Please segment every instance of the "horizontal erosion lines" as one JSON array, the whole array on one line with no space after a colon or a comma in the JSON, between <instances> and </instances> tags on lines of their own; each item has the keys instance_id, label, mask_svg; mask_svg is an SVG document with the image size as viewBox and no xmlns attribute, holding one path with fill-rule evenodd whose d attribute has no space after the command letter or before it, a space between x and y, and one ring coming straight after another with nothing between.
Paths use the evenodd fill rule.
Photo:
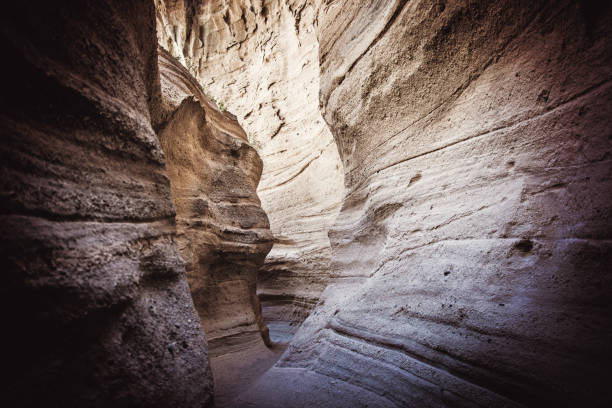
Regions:
<instances>
[{"instance_id":1,"label":"horizontal erosion lines","mask_svg":"<svg viewBox=\"0 0 612 408\"><path fill-rule=\"evenodd\" d=\"M408 252L434 245L446 243L465 243L472 246L476 242L505 241L509 243L518 242L525 238L522 236L516 236L514 237L467 237L447 238L434 240L402 249L399 254L394 254L394 257L401 256ZM548 238L534 235L529 238L538 241L560 242L565 241L569 241L598 242L606 244L612 243L612 239L602 238L582 237L560 237Z\"/></svg>"},{"instance_id":2,"label":"horizontal erosion lines","mask_svg":"<svg viewBox=\"0 0 612 408\"><path fill-rule=\"evenodd\" d=\"M86 223L109 224L174 224L174 214L158 216L143 217L129 216L95 215L89 215L72 213L62 214L55 213L39 209L33 209L15 213L0 214L0 217L17 217L38 218L50 222L73 223Z\"/></svg>"},{"instance_id":3,"label":"horizontal erosion lines","mask_svg":"<svg viewBox=\"0 0 612 408\"><path fill-rule=\"evenodd\" d=\"M44 174L36 174L37 178L50 181L60 178L70 182L83 183L83 177L99 177L101 165L105 165L104 172L114 180L120 175L122 177L128 166L132 175L141 175L145 180L159 183L165 165L161 155L162 151L152 138L156 137L152 130L148 133L142 132L132 129L96 129L89 131L88 136L80 139L72 134L58 134L53 131L36 129L28 126L28 130L34 136L31 142L25 147L11 150L10 155L29 167L29 173L44 170ZM8 154L7 147L0 147L1 154ZM89 158L86 162L80 159L85 155ZM14 168L6 170L13 172L20 170ZM33 145L39 146L35 149L31 149ZM124 136L124 140L120 140L120 136ZM66 159L60 159L63 155ZM107 184L105 188L110 190Z\"/></svg>"},{"instance_id":4,"label":"horizontal erosion lines","mask_svg":"<svg viewBox=\"0 0 612 408\"><path fill-rule=\"evenodd\" d=\"M221 220L223 222L215 222L215 218L207 217L200 217L196 218L182 217L180 215L175 218L180 227L181 226L187 227L191 232L203 232L213 234L222 239L224 234L235 236L250 236L265 237L265 241L272 241L272 238L268 228L264 227L253 227L245 228L233 226L229 226Z\"/></svg>"},{"instance_id":5,"label":"horizontal erosion lines","mask_svg":"<svg viewBox=\"0 0 612 408\"><path fill-rule=\"evenodd\" d=\"M493 135L501 131L516 129L525 124L537 119L545 117L553 114L567 105L589 95L599 90L604 87L612 81L612 79L607 79L587 89L544 111L530 116L524 117L519 120L510 123L504 122L497 126L475 134L469 135L445 144L420 153L414 154L380 168L373 170L368 177L367 177L356 186L354 190L357 190L367 185L367 182L378 173L388 169L415 159L450 148L463 143L473 141L480 138ZM398 134L407 130L408 128L401 130Z\"/></svg>"},{"instance_id":6,"label":"horizontal erosion lines","mask_svg":"<svg viewBox=\"0 0 612 408\"><path fill-rule=\"evenodd\" d=\"M298 172L286 180L282 182L275 185L266 187L259 190L257 191L265 191L280 187L286 184L287 184L295 179L307 169L311 164L313 162L321 156L320 152L319 154L307 161L307 163L302 166Z\"/></svg>"},{"instance_id":7,"label":"horizontal erosion lines","mask_svg":"<svg viewBox=\"0 0 612 408\"><path fill-rule=\"evenodd\" d=\"M331 216L335 216L338 209L339 204L334 208L328 208L320 210L320 212L312 214L306 214L300 217L303 219L315 218L327 218ZM326 233L327 229L323 227L318 228L314 230L308 232L311 232L322 231Z\"/></svg>"},{"instance_id":8,"label":"horizontal erosion lines","mask_svg":"<svg viewBox=\"0 0 612 408\"><path fill-rule=\"evenodd\" d=\"M260 300L267 301L290 302L307 303L316 304L319 300L315 297L308 297L300 296L296 294L286 293L267 293L263 291L258 294Z\"/></svg>"},{"instance_id":9,"label":"horizontal erosion lines","mask_svg":"<svg viewBox=\"0 0 612 408\"><path fill-rule=\"evenodd\" d=\"M280 150L265 154L265 157L269 157L284 154L284 158L282 164L274 163L277 166L272 170L267 170L268 177L280 177L285 172L291 169L296 165L306 160L313 156L313 152L319 151L319 155L325 152L332 144L335 150L335 141L332 139L324 145L318 144L316 142L310 143L304 143L299 145L299 148L293 148L289 149L286 147Z\"/></svg>"},{"instance_id":10,"label":"horizontal erosion lines","mask_svg":"<svg viewBox=\"0 0 612 408\"><path fill-rule=\"evenodd\" d=\"M242 323L232 327L226 328L220 328L210 329L206 332L210 356L216 358L226 355L236 353L237 351L249 349L257 344L261 341L261 333L255 322L250 323ZM247 328L251 330L241 330L241 328ZM239 330L238 332L230 332ZM226 334L228 331L231 334Z\"/></svg>"},{"instance_id":11,"label":"horizontal erosion lines","mask_svg":"<svg viewBox=\"0 0 612 408\"><path fill-rule=\"evenodd\" d=\"M260 207L253 199L251 196L244 195L240 197L232 196L228 192L228 196L222 197L210 197L204 194L184 194L193 191L193 189L175 187L174 189L177 201L181 200L186 201L198 201L207 206L224 209L241 207L242 208L252 208L259 209ZM184 193L181 195L176 193Z\"/></svg>"},{"instance_id":12,"label":"horizontal erosion lines","mask_svg":"<svg viewBox=\"0 0 612 408\"><path fill-rule=\"evenodd\" d=\"M330 330L337 336L378 348L400 353L411 362L408 367L403 367L370 354L363 350L358 351L352 348L346 349L368 358L375 360L384 365L389 365L398 370L419 378L424 381L471 402L478 406L491 406L487 402L483 405L479 402L486 401L506 406L522 406L517 402L513 401L491 389L485 384L479 384L473 379L466 378L455 373L448 367L429 358L424 357L425 349L456 361L458 365L463 365L468 367L467 373L476 370L479 374L479 380L496 378L495 374L486 368L478 366L471 362L463 361L439 349L435 349L408 339L398 339L370 332L365 329L342 324L338 322L339 318L333 318L325 328ZM347 347L328 338L327 341L342 349ZM422 349L423 353L419 353L407 346L407 343L412 343L413 349ZM483 398L471 399L475 394Z\"/></svg>"},{"instance_id":13,"label":"horizontal erosion lines","mask_svg":"<svg viewBox=\"0 0 612 408\"><path fill-rule=\"evenodd\" d=\"M336 89L338 89L357 64L385 35L393 25L397 18L401 13L408 1L409 0L398 0L394 11L385 25L363 52L354 60L346 71L341 77L337 78L334 82L336 82L328 92L325 98L325 105L327 105L329 100Z\"/></svg>"},{"instance_id":14,"label":"horizontal erosion lines","mask_svg":"<svg viewBox=\"0 0 612 408\"><path fill-rule=\"evenodd\" d=\"M483 72L492 64L496 61L497 57L495 56L491 56L478 71L469 75L468 80L455 89L453 93L439 103L426 113L414 120L408 125L401 130L377 145L372 151L387 143L417 123L430 116L430 115L441 107L448 104L453 101L457 100L469 86L473 82L480 77ZM498 57L505 50L515 37L511 35L511 37L506 38L503 44L497 53ZM534 21L537 15L534 15L530 21Z\"/></svg>"}]
</instances>

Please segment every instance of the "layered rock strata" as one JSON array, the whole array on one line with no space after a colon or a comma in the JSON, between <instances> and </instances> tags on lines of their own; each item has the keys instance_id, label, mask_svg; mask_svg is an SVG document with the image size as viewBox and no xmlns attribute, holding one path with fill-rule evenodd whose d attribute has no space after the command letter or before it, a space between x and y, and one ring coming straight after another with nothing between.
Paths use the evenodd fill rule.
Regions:
<instances>
[{"instance_id":1,"label":"layered rock strata","mask_svg":"<svg viewBox=\"0 0 612 408\"><path fill-rule=\"evenodd\" d=\"M245 403L266 406L526 406L608 406L612 400L606 372L612 358L610 271L612 264L612 70L612 10L593 2L356 1L342 0L324 2L319 19L322 110L337 143L344 166L346 193L338 219L330 232L333 278L318 306L298 331L280 363L241 399Z\"/></svg>"},{"instance_id":2,"label":"layered rock strata","mask_svg":"<svg viewBox=\"0 0 612 408\"><path fill-rule=\"evenodd\" d=\"M319 78L318 45L316 37L316 1L266 1L232 0L216 2L158 0L157 5L158 33L160 44L186 65L220 105L229 107L236 115L263 159L264 167L258 192L270 222L275 239L275 244L260 272L258 290L273 340L286 342L316 303L328 280L330 249L327 233L338 211L343 189L342 166L331 134L318 109Z\"/></svg>"},{"instance_id":3,"label":"layered rock strata","mask_svg":"<svg viewBox=\"0 0 612 408\"><path fill-rule=\"evenodd\" d=\"M159 76L154 4L142 1L126 2L107 0L62 4L38 2L10 5L0 17L4 52L3 76L6 80L1 103L0 254L4 266L0 310L5 329L0 343L5 351L2 406L50 407L204 407L212 405L212 378L205 335L190 294L180 250L188 260L189 275L199 304L208 295L205 323L214 335L257 330L261 327L254 289L254 272L271 245L266 221L255 194L262 163L244 140L244 133L230 114L216 111L170 62L162 66L164 94L162 99ZM160 128L168 158L169 180L163 151L155 131ZM235 295L240 312L227 306ZM235 272L236 282L222 281ZM180 236L176 237L175 214L178 220ZM170 197L177 197L177 214ZM219 267L222 259L228 268Z\"/></svg>"},{"instance_id":4,"label":"layered rock strata","mask_svg":"<svg viewBox=\"0 0 612 408\"><path fill-rule=\"evenodd\" d=\"M1 256L4 266L0 297L3 324L2 347L5 352L2 406L103 407L113 406L148 407L199 407L212 405L212 380L204 334L189 293L184 267L175 243L174 212L163 154L151 124L159 109L160 95L157 61L154 6L146 2L92 1L66 4L14 4L2 12L2 36L5 47L3 69L6 82L3 92L0 123L3 140L1 148Z\"/></svg>"},{"instance_id":5,"label":"layered rock strata","mask_svg":"<svg viewBox=\"0 0 612 408\"><path fill-rule=\"evenodd\" d=\"M162 121L159 125L159 138L166 157L166 165L171 184L171 193L176 209L178 247L185 264L192 295L213 354L223 354L233 347L241 347L254 342L269 341L267 330L261 316L261 310L256 293L257 271L272 246L272 239L267 218L255 193L262 170L262 162L254 148L249 145L244 132L232 114L222 111L205 95L197 82L182 65L161 48L159 54L161 84L163 99Z\"/></svg>"}]
</instances>

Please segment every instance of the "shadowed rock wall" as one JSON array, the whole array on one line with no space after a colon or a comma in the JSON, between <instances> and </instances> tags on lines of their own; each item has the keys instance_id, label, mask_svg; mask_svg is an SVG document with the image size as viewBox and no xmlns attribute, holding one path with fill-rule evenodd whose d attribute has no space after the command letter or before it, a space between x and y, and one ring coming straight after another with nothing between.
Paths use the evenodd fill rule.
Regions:
<instances>
[{"instance_id":1,"label":"shadowed rock wall","mask_svg":"<svg viewBox=\"0 0 612 408\"><path fill-rule=\"evenodd\" d=\"M275 244L260 272L258 290L273 340L286 342L315 305L328 280L330 249L327 232L336 216L342 196L342 168L332 136L318 109L319 78L316 1L275 1L226 0L217 2L197 1L156 1L159 43L185 64L211 95L235 113L265 163L258 191L263 207L270 218Z\"/></svg>"},{"instance_id":2,"label":"shadowed rock wall","mask_svg":"<svg viewBox=\"0 0 612 408\"><path fill-rule=\"evenodd\" d=\"M271 246L266 218L254 194L262 165L254 150L243 141L245 135L232 116L211 110L204 98L179 80L173 84L164 67L164 99L160 92L153 2L109 0L61 3L30 2L8 6L0 16L4 51L0 125L3 142L0 147L0 254L3 276L0 288L4 380L0 406L55 407L203 407L212 405L212 381L206 339L189 291L184 264L177 249L174 207L170 195L177 197L180 251L185 255L199 308L205 302L212 319L204 321L214 337L247 322L253 332L261 326L254 289L254 272ZM162 128L173 183L171 191L164 154L153 128ZM222 281L230 272L249 276L225 290ZM223 260L227 265L204 277L193 273L219 266ZM240 300L235 309L228 308L236 296ZM206 278L219 284L206 286ZM200 251L196 260L190 250ZM224 308L223 317L214 313Z\"/></svg>"},{"instance_id":3,"label":"shadowed rock wall","mask_svg":"<svg viewBox=\"0 0 612 408\"><path fill-rule=\"evenodd\" d=\"M161 48L159 56L162 92L164 99L164 121L159 126L159 138L166 157L168 175L171 181L171 191L177 214L178 244L180 253L185 262L189 286L207 336L212 353L224 353L233 347L242 347L253 342L261 342L262 337L269 343L268 331L261 317L261 309L256 293L257 271L272 246L272 238L267 217L260 205L256 191L262 168L262 162L254 148L247 143L245 134L233 115L221 111L203 93L197 82L182 65Z\"/></svg>"}]
</instances>

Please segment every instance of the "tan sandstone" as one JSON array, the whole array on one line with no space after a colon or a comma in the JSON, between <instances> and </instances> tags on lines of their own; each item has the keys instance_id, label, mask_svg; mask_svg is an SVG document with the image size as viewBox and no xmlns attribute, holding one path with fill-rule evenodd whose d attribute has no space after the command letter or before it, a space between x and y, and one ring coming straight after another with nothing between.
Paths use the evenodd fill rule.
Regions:
<instances>
[{"instance_id":1,"label":"tan sandstone","mask_svg":"<svg viewBox=\"0 0 612 408\"><path fill-rule=\"evenodd\" d=\"M273 340L286 342L315 305L329 278L330 247L327 233L337 214L343 191L342 166L331 134L318 109L319 78L318 45L316 38L316 5L314 1L225 1L211 2L167 1L157 0L158 33L160 44L187 66L209 94L236 114L252 145L256 147L265 164L258 192L264 209L269 217L275 243L260 272L258 291Z\"/></svg>"},{"instance_id":2,"label":"tan sandstone","mask_svg":"<svg viewBox=\"0 0 612 408\"><path fill-rule=\"evenodd\" d=\"M267 217L260 205L256 191L263 164L254 148L249 145L244 132L232 114L222 111L205 95L197 82L181 64L161 48L159 54L161 85L164 102L164 120L159 126L159 139L165 154L167 171L170 179L172 199L176 207L179 251L185 263L188 281L212 354L226 353L228 347L244 347L245 343L259 343L264 338L269 343L267 328L263 322L256 292L257 273L272 245L272 238Z\"/></svg>"}]
</instances>

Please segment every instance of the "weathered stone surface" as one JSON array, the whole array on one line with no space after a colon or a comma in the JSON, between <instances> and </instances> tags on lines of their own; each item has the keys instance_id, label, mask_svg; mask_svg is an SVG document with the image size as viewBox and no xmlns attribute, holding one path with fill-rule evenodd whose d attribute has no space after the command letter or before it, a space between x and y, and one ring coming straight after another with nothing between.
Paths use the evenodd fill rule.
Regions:
<instances>
[{"instance_id":1,"label":"weathered stone surface","mask_svg":"<svg viewBox=\"0 0 612 408\"><path fill-rule=\"evenodd\" d=\"M179 251L185 263L191 293L205 330L212 354L223 354L232 349L263 342L262 337L269 342L267 329L261 317L261 310L256 293L257 271L272 246L272 237L266 215L260 206L256 191L262 169L262 162L254 148L247 143L245 134L233 115L222 111L205 95L197 82L186 69L164 50L160 49L160 72L165 120L159 126L159 139L165 154L173 201L176 207Z\"/></svg>"},{"instance_id":2,"label":"weathered stone surface","mask_svg":"<svg viewBox=\"0 0 612 408\"><path fill-rule=\"evenodd\" d=\"M279 238L261 291L270 301L269 313L285 326L305 313L331 278L317 307L301 327L282 359L247 392L226 401L236 406L609 406L612 399L606 371L612 362L610 294L612 189L612 12L591 2L336 0L322 3L319 16L321 106L342 158L346 186L341 212L331 231L332 271L327 271L324 233L333 216L340 170L311 98L318 93L316 63L301 57L315 53L316 2L166 2L158 17L166 44L218 98L238 113L272 170L263 170L262 203L272 209L272 227ZM269 247L265 219L252 195L262 166L234 120L211 104L194 80L168 58L163 68L165 98L160 95L151 4L105 1L8 11L1 18L8 80L2 100L2 259L6 261L0 308L7 332L2 341L9 378L3 406L200 406L210 404L212 387L205 339L189 294L175 239L173 196L177 202L180 250L185 257L202 320L226 352L217 362L225 382L260 356L259 369L275 358L264 350L257 330L264 330L253 293L253 272ZM168 156L169 182L162 150L153 129L159 129Z\"/></svg>"},{"instance_id":3,"label":"weathered stone surface","mask_svg":"<svg viewBox=\"0 0 612 408\"><path fill-rule=\"evenodd\" d=\"M285 370L284 381L315 390L303 377L288 378L297 367L362 388L397 406L607 406L612 399L606 372L612 360L610 345L612 340L610 290L612 211L612 62L610 9L587 2L360 1L340 0L323 5L319 22L322 110L336 140L344 164L346 191L341 212L330 234L334 282L325 290L321 303L298 332L280 364ZM272 384L263 379L253 398Z\"/></svg>"},{"instance_id":4,"label":"weathered stone surface","mask_svg":"<svg viewBox=\"0 0 612 408\"><path fill-rule=\"evenodd\" d=\"M212 382L205 337L189 293L184 267L175 243L174 211L162 152L151 123L160 111L160 93L157 63L154 4L142 1L106 1L70 2L20 2L3 9L1 20L4 83L0 111L1 146L0 255L3 263L0 308L2 321L3 383L0 404L5 407L171 407L201 407L212 405Z\"/></svg>"},{"instance_id":5,"label":"weathered stone surface","mask_svg":"<svg viewBox=\"0 0 612 408\"><path fill-rule=\"evenodd\" d=\"M286 342L315 305L328 280L330 249L327 233L337 214L343 191L342 167L331 133L321 117L318 107L319 80L318 43L316 37L316 2L275 0L266 2L245 0L212 2L194 1L160 1L156 2L158 10L158 33L160 44L185 64L210 93L235 113L265 163L258 192L264 209L269 216L275 244L260 272L258 290L273 340Z\"/></svg>"}]
</instances>

